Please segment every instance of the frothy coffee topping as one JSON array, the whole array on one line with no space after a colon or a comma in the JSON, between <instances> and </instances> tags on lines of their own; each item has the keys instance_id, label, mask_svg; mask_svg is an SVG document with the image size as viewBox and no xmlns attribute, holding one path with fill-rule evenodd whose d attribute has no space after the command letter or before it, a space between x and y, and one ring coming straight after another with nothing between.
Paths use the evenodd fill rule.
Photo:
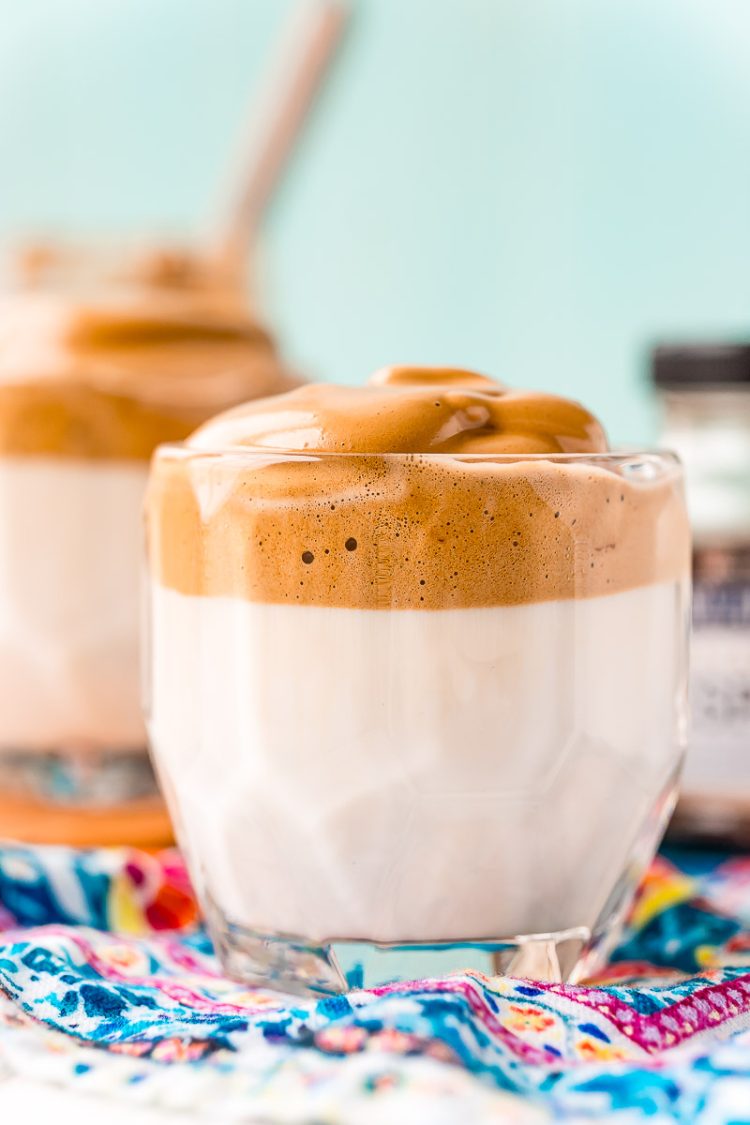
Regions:
<instances>
[{"instance_id":1,"label":"frothy coffee topping","mask_svg":"<svg viewBox=\"0 0 750 1125\"><path fill-rule=\"evenodd\" d=\"M296 384L282 366L271 337L245 310L240 301L210 293L156 291L131 292L96 302L29 294L6 300L0 308L0 454L52 454L89 458L148 459L159 442L182 440L208 417L248 398L275 393Z\"/></svg>"},{"instance_id":2,"label":"frothy coffee topping","mask_svg":"<svg viewBox=\"0 0 750 1125\"><path fill-rule=\"evenodd\" d=\"M396 368L377 374L366 388L311 386L241 407L206 424L180 449L162 451L154 463L147 502L151 567L158 582L189 595L244 597L254 601L370 608L429 609L514 604L599 595L685 577L689 563L689 536L676 466L657 458L598 459L608 449L602 425L580 405L552 395L506 390L485 377L466 371Z\"/></svg>"},{"instance_id":3,"label":"frothy coffee topping","mask_svg":"<svg viewBox=\"0 0 750 1125\"><path fill-rule=\"evenodd\" d=\"M322 384L303 387L282 397L249 404L207 424L188 442L192 448L216 450L243 447L326 453L564 453L601 452L607 449L606 437L599 421L579 404L550 394L506 389L485 376L464 370L391 367L376 373L367 386L354 388Z\"/></svg>"}]
</instances>

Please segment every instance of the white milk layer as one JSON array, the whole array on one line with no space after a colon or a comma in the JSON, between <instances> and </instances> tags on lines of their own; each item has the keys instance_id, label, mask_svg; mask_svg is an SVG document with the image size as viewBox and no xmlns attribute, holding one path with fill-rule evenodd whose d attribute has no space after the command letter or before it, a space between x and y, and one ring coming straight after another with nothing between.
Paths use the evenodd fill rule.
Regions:
<instances>
[{"instance_id":1,"label":"white milk layer","mask_svg":"<svg viewBox=\"0 0 750 1125\"><path fill-rule=\"evenodd\" d=\"M140 463L88 461L49 457L0 458L0 749L135 749L146 744L140 709L139 672L140 575L142 546L141 511L148 466Z\"/></svg>"},{"instance_id":2,"label":"white milk layer","mask_svg":"<svg viewBox=\"0 0 750 1125\"><path fill-rule=\"evenodd\" d=\"M150 734L161 776L199 889L230 921L251 928L313 938L353 938L390 942L494 938L594 925L620 876L630 875L656 841L659 798L669 789L680 760L684 603L679 587L662 585L596 598L507 607L434 611L397 611L253 604L240 599L190 597L156 585L151 588L152 665Z\"/></svg>"}]
</instances>

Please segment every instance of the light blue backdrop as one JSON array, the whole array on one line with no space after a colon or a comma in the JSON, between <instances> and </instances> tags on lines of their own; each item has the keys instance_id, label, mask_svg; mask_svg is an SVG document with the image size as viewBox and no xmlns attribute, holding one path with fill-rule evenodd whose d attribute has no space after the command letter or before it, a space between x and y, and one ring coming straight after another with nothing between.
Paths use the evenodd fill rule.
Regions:
<instances>
[{"instance_id":1,"label":"light blue backdrop","mask_svg":"<svg viewBox=\"0 0 750 1125\"><path fill-rule=\"evenodd\" d=\"M573 393L591 403L619 440L650 438L654 422L642 382L643 350L655 335L743 333L750 318L750 2L733 0L352 0L356 15L342 55L267 223L264 243L266 302L291 354L316 376L352 381L392 360L464 363L494 372L510 381ZM163 225L180 234L197 228L210 209L251 91L289 0L0 0L0 236L26 228L133 231Z\"/></svg>"}]
</instances>

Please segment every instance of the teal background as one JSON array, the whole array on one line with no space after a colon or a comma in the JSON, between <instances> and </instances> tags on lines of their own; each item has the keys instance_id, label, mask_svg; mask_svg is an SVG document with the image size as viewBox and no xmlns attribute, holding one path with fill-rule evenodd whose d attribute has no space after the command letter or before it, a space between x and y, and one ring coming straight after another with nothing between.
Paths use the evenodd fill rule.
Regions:
<instances>
[{"instance_id":1,"label":"teal background","mask_svg":"<svg viewBox=\"0 0 750 1125\"><path fill-rule=\"evenodd\" d=\"M316 377L355 381L391 360L457 363L479 367L513 382L575 394L600 413L616 440L650 439L654 422L642 371L645 349L656 336L742 334L748 326L750 261L750 2L730 0L352 0L354 16L345 46L265 225L262 256L266 306L291 355ZM260 68L289 3L277 0L0 0L0 239L28 229L89 233L165 230L181 235L197 232L208 219Z\"/></svg>"}]
</instances>

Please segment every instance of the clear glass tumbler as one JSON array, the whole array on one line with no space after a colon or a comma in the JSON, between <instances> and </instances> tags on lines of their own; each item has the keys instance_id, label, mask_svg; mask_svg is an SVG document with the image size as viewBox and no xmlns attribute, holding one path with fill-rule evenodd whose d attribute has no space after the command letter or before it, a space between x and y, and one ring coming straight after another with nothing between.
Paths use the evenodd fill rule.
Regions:
<instances>
[{"instance_id":1,"label":"clear glass tumbler","mask_svg":"<svg viewBox=\"0 0 750 1125\"><path fill-rule=\"evenodd\" d=\"M570 979L593 970L616 939L621 921L673 807L685 740L690 545L679 464L671 454L517 455L308 454L230 449L219 453L163 446L154 460L147 499L149 636L146 666L146 707L152 753L224 969L243 980L298 993L338 993L350 987L469 968L551 980Z\"/></svg>"}]
</instances>

